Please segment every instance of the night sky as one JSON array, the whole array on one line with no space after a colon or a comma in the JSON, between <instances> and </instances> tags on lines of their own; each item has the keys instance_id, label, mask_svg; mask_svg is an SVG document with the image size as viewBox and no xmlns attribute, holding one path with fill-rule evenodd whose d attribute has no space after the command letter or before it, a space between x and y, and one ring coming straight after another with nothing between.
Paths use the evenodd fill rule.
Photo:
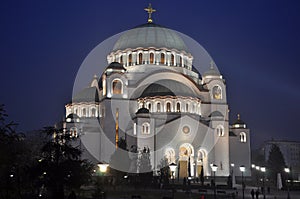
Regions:
<instances>
[{"instance_id":1,"label":"night sky","mask_svg":"<svg viewBox=\"0 0 300 199\"><path fill-rule=\"evenodd\" d=\"M252 136L252 146L257 147L265 140L273 138L287 140L300 141L299 121L300 109L300 91L299 87L300 57L300 0L256 0L246 1L238 0L222 1L210 0L164 1L152 0L152 5L157 11L153 16L155 23L166 26L190 36L200 43L212 57L226 80L228 101L230 108L231 123L236 119L236 114L240 113L242 118L251 130ZM143 9L148 6L149 1L138 0L122 1L71 0L62 1L52 0L5 0L1 2L0 11L1 30L0 35L1 64L0 81L0 103L5 104L9 119L19 123L18 129L23 132L51 125L64 117L64 105L71 99L73 84L78 70L83 60L93 48L108 37L146 22L147 15Z\"/></svg>"}]
</instances>

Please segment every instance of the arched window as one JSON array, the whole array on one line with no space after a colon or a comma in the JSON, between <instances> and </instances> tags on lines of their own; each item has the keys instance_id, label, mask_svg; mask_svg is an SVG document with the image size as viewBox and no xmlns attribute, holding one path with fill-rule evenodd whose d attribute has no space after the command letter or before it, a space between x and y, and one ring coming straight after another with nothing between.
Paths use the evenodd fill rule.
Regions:
<instances>
[{"instance_id":1,"label":"arched window","mask_svg":"<svg viewBox=\"0 0 300 199\"><path fill-rule=\"evenodd\" d=\"M179 61L181 67L182 65L182 57L180 55L180 60Z\"/></svg>"},{"instance_id":2,"label":"arched window","mask_svg":"<svg viewBox=\"0 0 300 199\"><path fill-rule=\"evenodd\" d=\"M166 107L166 112L170 112L171 110L171 103L169 102L167 102Z\"/></svg>"},{"instance_id":3,"label":"arched window","mask_svg":"<svg viewBox=\"0 0 300 199\"><path fill-rule=\"evenodd\" d=\"M82 110L82 116L85 117L86 117L86 109L84 107Z\"/></svg>"},{"instance_id":4,"label":"arched window","mask_svg":"<svg viewBox=\"0 0 300 199\"><path fill-rule=\"evenodd\" d=\"M245 143L246 141L246 133L245 132L241 132L240 135L240 141Z\"/></svg>"},{"instance_id":5,"label":"arched window","mask_svg":"<svg viewBox=\"0 0 300 199\"><path fill-rule=\"evenodd\" d=\"M92 117L96 117L96 109L94 108L92 108L91 115Z\"/></svg>"},{"instance_id":6,"label":"arched window","mask_svg":"<svg viewBox=\"0 0 300 199\"><path fill-rule=\"evenodd\" d=\"M161 105L158 101L157 106L157 112L160 112L161 110Z\"/></svg>"},{"instance_id":7,"label":"arched window","mask_svg":"<svg viewBox=\"0 0 300 199\"><path fill-rule=\"evenodd\" d=\"M148 110L151 111L151 103L149 103L148 106Z\"/></svg>"},{"instance_id":8,"label":"arched window","mask_svg":"<svg viewBox=\"0 0 300 199\"><path fill-rule=\"evenodd\" d=\"M123 56L121 54L120 59L120 64L124 65L123 64Z\"/></svg>"},{"instance_id":9,"label":"arched window","mask_svg":"<svg viewBox=\"0 0 300 199\"><path fill-rule=\"evenodd\" d=\"M116 80L113 80L112 85L112 93L115 94L122 94L123 92L123 86L122 82L118 79L114 79Z\"/></svg>"},{"instance_id":10,"label":"arched window","mask_svg":"<svg viewBox=\"0 0 300 199\"><path fill-rule=\"evenodd\" d=\"M224 136L224 130L223 126L219 125L216 129L217 135L220 137Z\"/></svg>"},{"instance_id":11,"label":"arched window","mask_svg":"<svg viewBox=\"0 0 300 199\"><path fill-rule=\"evenodd\" d=\"M214 86L212 90L213 98L219 100L223 99L222 98L222 90L220 86L219 85L215 85L217 86Z\"/></svg>"},{"instance_id":12,"label":"arched window","mask_svg":"<svg viewBox=\"0 0 300 199\"><path fill-rule=\"evenodd\" d=\"M186 112L190 111L189 110L189 106L190 105L186 104Z\"/></svg>"},{"instance_id":13,"label":"arched window","mask_svg":"<svg viewBox=\"0 0 300 199\"><path fill-rule=\"evenodd\" d=\"M78 115L78 111L79 110L75 109L75 114Z\"/></svg>"},{"instance_id":14,"label":"arched window","mask_svg":"<svg viewBox=\"0 0 300 199\"><path fill-rule=\"evenodd\" d=\"M139 56L139 64L142 64L143 60L143 54L141 53L140 52L138 58Z\"/></svg>"},{"instance_id":15,"label":"arched window","mask_svg":"<svg viewBox=\"0 0 300 199\"><path fill-rule=\"evenodd\" d=\"M154 64L154 53L150 53L150 64Z\"/></svg>"},{"instance_id":16,"label":"arched window","mask_svg":"<svg viewBox=\"0 0 300 199\"><path fill-rule=\"evenodd\" d=\"M150 124L147 122L146 122L142 124L142 134L150 134Z\"/></svg>"},{"instance_id":17,"label":"arched window","mask_svg":"<svg viewBox=\"0 0 300 199\"><path fill-rule=\"evenodd\" d=\"M131 66L132 64L132 54L129 54L128 59L128 65Z\"/></svg>"},{"instance_id":18,"label":"arched window","mask_svg":"<svg viewBox=\"0 0 300 199\"><path fill-rule=\"evenodd\" d=\"M78 137L78 132L76 127L72 127L70 130L70 137L73 138Z\"/></svg>"},{"instance_id":19,"label":"arched window","mask_svg":"<svg viewBox=\"0 0 300 199\"><path fill-rule=\"evenodd\" d=\"M171 58L171 64L169 65L174 66L174 55L172 53Z\"/></svg>"},{"instance_id":20,"label":"arched window","mask_svg":"<svg viewBox=\"0 0 300 199\"><path fill-rule=\"evenodd\" d=\"M161 58L160 62L161 64L165 64L165 54L163 53L161 53Z\"/></svg>"},{"instance_id":21,"label":"arched window","mask_svg":"<svg viewBox=\"0 0 300 199\"><path fill-rule=\"evenodd\" d=\"M181 107L179 102L177 102L176 107L176 111L179 112L180 112L180 109Z\"/></svg>"}]
</instances>

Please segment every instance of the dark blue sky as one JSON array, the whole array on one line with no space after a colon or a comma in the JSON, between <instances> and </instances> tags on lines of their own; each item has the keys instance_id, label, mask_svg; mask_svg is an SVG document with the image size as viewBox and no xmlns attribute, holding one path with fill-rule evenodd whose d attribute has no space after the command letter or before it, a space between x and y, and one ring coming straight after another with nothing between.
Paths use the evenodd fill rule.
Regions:
<instances>
[{"instance_id":1,"label":"dark blue sky","mask_svg":"<svg viewBox=\"0 0 300 199\"><path fill-rule=\"evenodd\" d=\"M223 1L210 0L164 1L152 0L152 5L157 11L154 15L155 22L186 34L198 41L212 56L226 80L232 121L238 112L251 129L253 145L258 146L263 140L274 138L300 141L299 123L300 105L299 73L300 61L300 0L261 0L243 1L239 0ZM15 120L20 124L19 129L23 131L37 129L47 125L51 125L63 117L64 111L64 104L71 99L73 83L78 69L86 55L98 44L110 36L146 22L146 13L142 10L150 2L141 0L119 1L74 0L70 1L41 0L7 0L1 2L0 13L1 30L0 35L1 84L0 103L4 103L11 120Z\"/></svg>"}]
</instances>

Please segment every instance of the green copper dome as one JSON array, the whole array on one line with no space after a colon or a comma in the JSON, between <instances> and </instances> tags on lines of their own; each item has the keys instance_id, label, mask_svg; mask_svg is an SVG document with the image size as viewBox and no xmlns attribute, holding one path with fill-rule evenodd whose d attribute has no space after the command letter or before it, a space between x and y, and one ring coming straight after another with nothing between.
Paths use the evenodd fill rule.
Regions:
<instances>
[{"instance_id":1,"label":"green copper dome","mask_svg":"<svg viewBox=\"0 0 300 199\"><path fill-rule=\"evenodd\" d=\"M113 51L122 50L129 49L127 48L133 49L140 48L138 47L147 48L152 47L156 48L160 48L175 49L179 51L183 51L188 52L188 50L184 42L180 36L174 31L165 27L152 23L148 23L136 27L132 29L127 31L122 35L120 37L113 47Z\"/></svg>"}]
</instances>

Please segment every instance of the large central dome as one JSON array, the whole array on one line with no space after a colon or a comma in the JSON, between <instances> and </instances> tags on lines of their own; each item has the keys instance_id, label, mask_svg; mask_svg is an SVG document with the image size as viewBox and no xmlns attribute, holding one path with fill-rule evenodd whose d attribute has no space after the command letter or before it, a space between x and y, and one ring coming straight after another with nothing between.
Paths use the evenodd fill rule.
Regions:
<instances>
[{"instance_id":1,"label":"large central dome","mask_svg":"<svg viewBox=\"0 0 300 199\"><path fill-rule=\"evenodd\" d=\"M165 27L152 23L148 23L136 27L132 29L127 31L121 36L113 47L113 51L122 50L129 49L127 48L133 49L140 48L138 47L147 48L152 47L156 48L160 48L175 49L179 51L183 51L188 52L188 50L184 42L180 36L174 31Z\"/></svg>"}]
</instances>

